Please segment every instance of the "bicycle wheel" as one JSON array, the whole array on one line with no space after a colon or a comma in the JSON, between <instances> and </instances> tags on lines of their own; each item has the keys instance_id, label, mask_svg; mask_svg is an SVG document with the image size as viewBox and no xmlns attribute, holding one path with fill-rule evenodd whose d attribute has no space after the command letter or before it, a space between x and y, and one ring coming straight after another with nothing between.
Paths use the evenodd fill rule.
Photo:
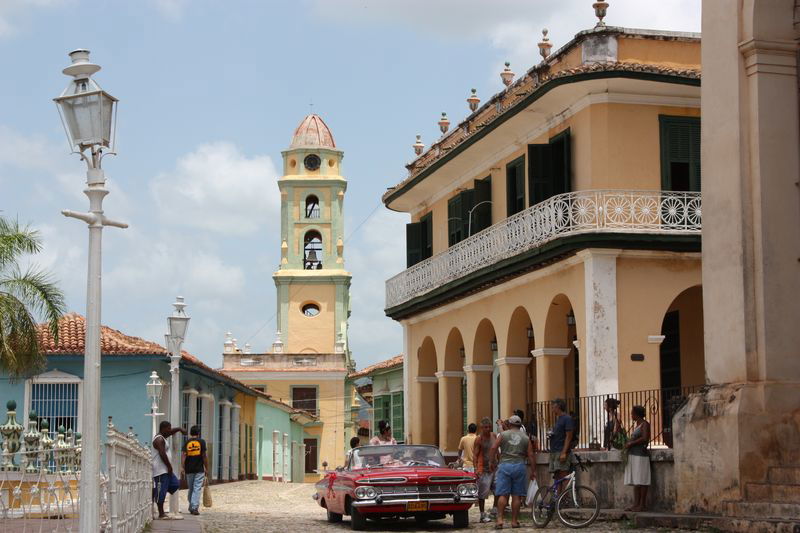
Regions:
<instances>
[{"instance_id":1,"label":"bicycle wheel","mask_svg":"<svg viewBox=\"0 0 800 533\"><path fill-rule=\"evenodd\" d=\"M538 490L535 495L531 505L532 511L532 518L536 527L543 528L547 526L553 515L555 505L553 493L550 487L546 486L542 486Z\"/></svg>"},{"instance_id":2,"label":"bicycle wheel","mask_svg":"<svg viewBox=\"0 0 800 533\"><path fill-rule=\"evenodd\" d=\"M599 515L599 503L596 495L594 491L588 487L575 485L562 493L556 504L556 511L561 522L568 527L573 528L581 528L586 527L593 523Z\"/></svg>"}]
</instances>

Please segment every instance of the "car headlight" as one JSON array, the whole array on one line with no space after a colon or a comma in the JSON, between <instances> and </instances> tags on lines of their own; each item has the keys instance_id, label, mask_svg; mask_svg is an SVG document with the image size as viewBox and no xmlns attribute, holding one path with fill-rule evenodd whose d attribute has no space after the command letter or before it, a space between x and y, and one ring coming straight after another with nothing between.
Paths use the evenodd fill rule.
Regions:
<instances>
[{"instance_id":1,"label":"car headlight","mask_svg":"<svg viewBox=\"0 0 800 533\"><path fill-rule=\"evenodd\" d=\"M374 499L377 495L377 491L372 487L364 486L360 486L355 489L355 494L356 498L361 499Z\"/></svg>"},{"instance_id":2,"label":"car headlight","mask_svg":"<svg viewBox=\"0 0 800 533\"><path fill-rule=\"evenodd\" d=\"M477 485L473 483L469 483L467 484L462 484L457 487L457 492L461 497L473 496L477 494Z\"/></svg>"}]
</instances>

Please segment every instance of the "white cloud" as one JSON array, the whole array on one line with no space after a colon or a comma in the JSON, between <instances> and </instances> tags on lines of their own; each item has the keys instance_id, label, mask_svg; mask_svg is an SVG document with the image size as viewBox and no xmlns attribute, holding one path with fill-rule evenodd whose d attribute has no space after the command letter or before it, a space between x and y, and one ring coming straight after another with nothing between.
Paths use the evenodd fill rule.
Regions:
<instances>
[{"instance_id":1,"label":"white cloud","mask_svg":"<svg viewBox=\"0 0 800 533\"><path fill-rule=\"evenodd\" d=\"M60 7L66 4L68 0L0 0L0 38L9 37L13 35L17 32L19 24L18 23L19 18L29 10Z\"/></svg>"},{"instance_id":2,"label":"white cloud","mask_svg":"<svg viewBox=\"0 0 800 533\"><path fill-rule=\"evenodd\" d=\"M185 11L189 4L189 0L150 0L150 3L160 15L166 19L173 21L179 21L183 16Z\"/></svg>"},{"instance_id":3,"label":"white cloud","mask_svg":"<svg viewBox=\"0 0 800 533\"><path fill-rule=\"evenodd\" d=\"M276 186L277 173L271 158L267 156L247 157L233 143L221 141L201 145L194 151L180 158L173 171L159 174L151 183L151 192L159 208L160 216L171 223L226 234L248 234L264 228L265 223L275 223L280 206L280 197Z\"/></svg>"},{"instance_id":4,"label":"white cloud","mask_svg":"<svg viewBox=\"0 0 800 533\"><path fill-rule=\"evenodd\" d=\"M346 268L354 273L351 290L351 301L352 315L349 322L349 336L352 349L359 368L396 355L402 348L402 329L398 323L384 315L385 280L405 268L404 225L409 215L380 208L345 245Z\"/></svg>"},{"instance_id":5,"label":"white cloud","mask_svg":"<svg viewBox=\"0 0 800 533\"><path fill-rule=\"evenodd\" d=\"M490 75L493 82L500 86L499 74L503 61L510 61L518 76L540 60L537 43L541 40L541 30L548 27L554 51L571 40L578 31L592 28L597 21L590 0L531 0L523 2L516 0L409 0L400 3L393 0L340 0L333 2L326 0L314 0L312 7L317 16L352 24L366 24L381 23L405 26L426 35L449 41L486 40L499 53ZM701 0L612 0L605 22L610 25L627 27L700 32Z\"/></svg>"}]
</instances>

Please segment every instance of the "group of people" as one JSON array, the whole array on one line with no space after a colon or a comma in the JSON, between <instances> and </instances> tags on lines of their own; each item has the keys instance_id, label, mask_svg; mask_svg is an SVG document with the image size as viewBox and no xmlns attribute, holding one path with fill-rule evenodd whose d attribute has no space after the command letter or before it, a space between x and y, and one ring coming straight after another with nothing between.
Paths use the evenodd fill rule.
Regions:
<instances>
[{"instance_id":1,"label":"group of people","mask_svg":"<svg viewBox=\"0 0 800 533\"><path fill-rule=\"evenodd\" d=\"M511 499L511 528L519 527L519 513L531 481L536 479L536 453L540 448L537 438L536 421L532 420L527 428L524 424L524 413L517 409L509 419L497 421L498 431L494 433L491 420L487 417L480 420L480 433L476 424L469 424L467 433L459 442L459 464L464 470L476 473L478 477L478 501L481 523L496 521L495 529L504 528L504 511ZM642 511L646 509L647 491L650 484L650 467L647 447L650 440L650 425L645 419L645 409L641 406L634 406L631 412L635 427L628 438L618 415L619 401L609 398L605 404L608 420L605 433L608 449L621 448L627 460L624 475L624 483L634 487L634 505L627 510ZM577 422L566 410L566 403L562 398L551 401L553 427L548 433L548 468L555 480L565 477L571 472L571 453L577 442ZM491 492L495 496L491 511L486 512L486 501Z\"/></svg>"},{"instance_id":2,"label":"group of people","mask_svg":"<svg viewBox=\"0 0 800 533\"><path fill-rule=\"evenodd\" d=\"M177 433L188 434L185 428L172 428L170 421L162 421L159 426L159 431L152 441L151 459L153 480L153 498L157 505L159 515L158 519L168 519L169 515L163 510L167 493L173 494L180 488L180 482L178 477L175 473L170 458L171 445L170 438ZM194 515L199 515L200 496L207 480L206 475L209 471L206 447L206 443L200 436L200 426L194 425L188 432L189 438L184 442L181 457L181 472L185 475L188 488L188 494L189 512Z\"/></svg>"}]
</instances>

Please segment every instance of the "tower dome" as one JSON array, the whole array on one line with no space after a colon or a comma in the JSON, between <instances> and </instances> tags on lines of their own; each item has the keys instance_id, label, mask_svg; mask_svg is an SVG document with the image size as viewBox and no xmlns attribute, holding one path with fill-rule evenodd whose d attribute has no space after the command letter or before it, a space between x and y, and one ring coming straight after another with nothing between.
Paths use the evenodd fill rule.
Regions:
<instances>
[{"instance_id":1,"label":"tower dome","mask_svg":"<svg viewBox=\"0 0 800 533\"><path fill-rule=\"evenodd\" d=\"M336 149L332 133L321 117L315 114L308 114L300 124L295 131L290 145L290 149L315 147L313 148L325 148Z\"/></svg>"}]
</instances>

